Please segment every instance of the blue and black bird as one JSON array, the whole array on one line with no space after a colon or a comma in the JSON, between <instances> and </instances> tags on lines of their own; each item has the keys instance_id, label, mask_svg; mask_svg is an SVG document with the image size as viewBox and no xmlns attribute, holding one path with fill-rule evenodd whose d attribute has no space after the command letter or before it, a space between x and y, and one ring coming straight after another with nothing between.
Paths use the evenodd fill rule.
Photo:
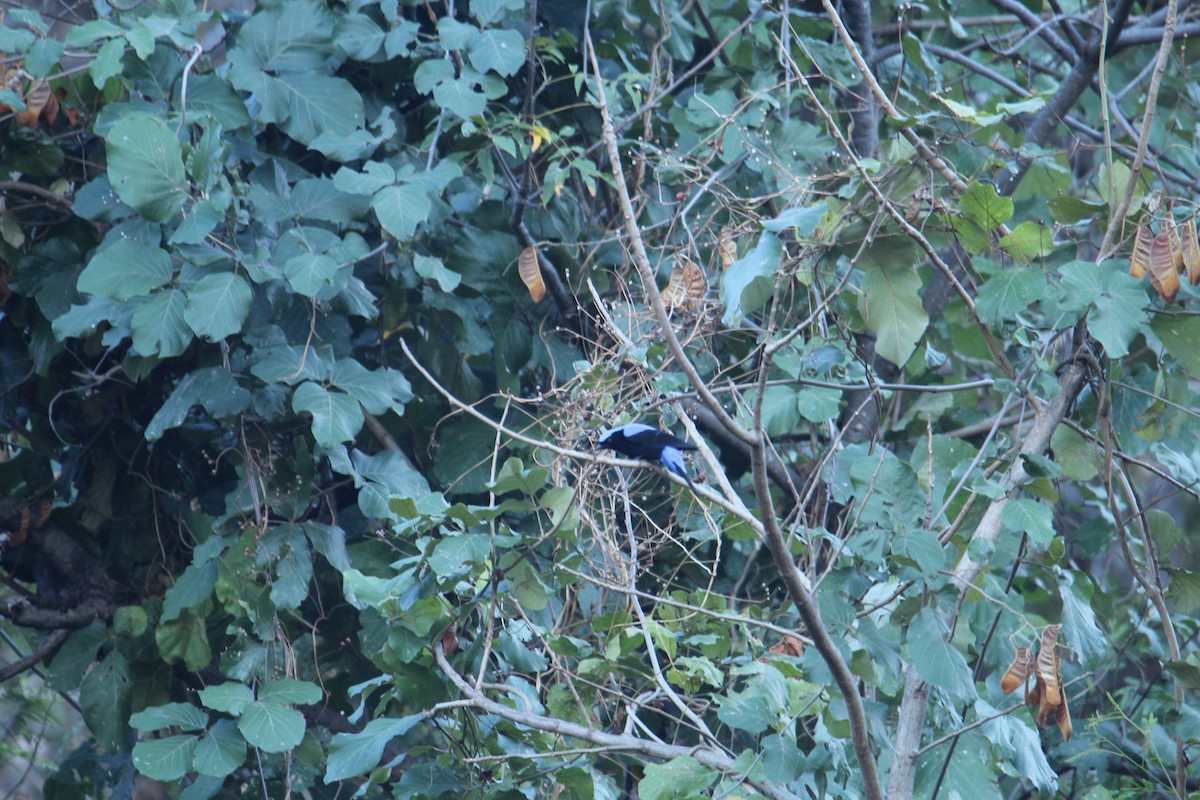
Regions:
<instances>
[{"instance_id":1,"label":"blue and black bird","mask_svg":"<svg viewBox=\"0 0 1200 800\"><path fill-rule=\"evenodd\" d=\"M650 425L642 423L630 423L607 431L601 435L597 443L598 447L608 449L632 458L658 463L670 472L684 478L694 494L698 494L688 474L682 451L693 451L697 449L695 445Z\"/></svg>"}]
</instances>

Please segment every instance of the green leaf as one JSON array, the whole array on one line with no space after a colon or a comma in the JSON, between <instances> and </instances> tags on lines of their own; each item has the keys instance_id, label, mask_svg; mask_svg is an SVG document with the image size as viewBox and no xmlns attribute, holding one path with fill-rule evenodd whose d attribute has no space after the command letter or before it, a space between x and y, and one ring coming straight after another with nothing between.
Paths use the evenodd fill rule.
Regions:
<instances>
[{"instance_id":1,"label":"green leaf","mask_svg":"<svg viewBox=\"0 0 1200 800\"><path fill-rule=\"evenodd\" d=\"M822 422L834 419L838 416L840 409L842 394L840 390L823 387L803 388L796 395L797 408L803 418L812 422Z\"/></svg>"},{"instance_id":2,"label":"green leaf","mask_svg":"<svg viewBox=\"0 0 1200 800\"><path fill-rule=\"evenodd\" d=\"M132 694L132 681L128 661L119 651L113 650L84 676L80 685L79 701L83 712L83 717L98 746L108 752L117 752L124 748Z\"/></svg>"},{"instance_id":3,"label":"green leaf","mask_svg":"<svg viewBox=\"0 0 1200 800\"><path fill-rule=\"evenodd\" d=\"M1005 530L1028 533L1031 541L1042 546L1048 545L1054 536L1053 519L1051 509L1033 500L1025 498L1010 500L1004 507L1001 517Z\"/></svg>"},{"instance_id":4,"label":"green leaf","mask_svg":"<svg viewBox=\"0 0 1200 800\"><path fill-rule=\"evenodd\" d=\"M207 708L237 716L254 700L250 688L243 684L235 682L227 682L209 686L200 690L198 694L201 702Z\"/></svg>"},{"instance_id":5,"label":"green leaf","mask_svg":"<svg viewBox=\"0 0 1200 800\"><path fill-rule=\"evenodd\" d=\"M363 61L370 59L382 48L386 35L383 29L370 17L361 13L353 12L340 17L334 31L333 42L352 59Z\"/></svg>"},{"instance_id":6,"label":"green leaf","mask_svg":"<svg viewBox=\"0 0 1200 800\"><path fill-rule=\"evenodd\" d=\"M169 358L182 355L193 340L193 333L186 323L184 316L187 295L182 291L172 287L155 294L133 313L131 325L133 347L142 355Z\"/></svg>"},{"instance_id":7,"label":"green leaf","mask_svg":"<svg viewBox=\"0 0 1200 800\"><path fill-rule=\"evenodd\" d=\"M1099 627L1091 602L1095 588L1087 574L1064 571L1059 573L1058 586L1063 605L1062 620L1063 634L1071 648L1078 655L1080 662L1085 669L1094 669L1106 650L1107 639Z\"/></svg>"},{"instance_id":8,"label":"green leaf","mask_svg":"<svg viewBox=\"0 0 1200 800\"><path fill-rule=\"evenodd\" d=\"M138 731L151 732L174 726L187 730L203 730L208 723L208 715L194 705L176 702L145 709L130 716L129 725Z\"/></svg>"},{"instance_id":9,"label":"green leaf","mask_svg":"<svg viewBox=\"0 0 1200 800\"><path fill-rule=\"evenodd\" d=\"M433 88L433 96L438 105L466 120L481 116L486 108L487 97L475 89L476 82L465 77L459 77L442 81Z\"/></svg>"},{"instance_id":10,"label":"green leaf","mask_svg":"<svg viewBox=\"0 0 1200 800\"><path fill-rule=\"evenodd\" d=\"M184 314L185 319L196 335L214 341L220 340L239 332L249 312L252 293L249 283L241 275L225 272L205 276L198 281L189 292Z\"/></svg>"},{"instance_id":11,"label":"green leaf","mask_svg":"<svg viewBox=\"0 0 1200 800\"><path fill-rule=\"evenodd\" d=\"M1200 317L1190 315L1184 316L1171 316L1157 315L1151 323L1151 330L1162 342L1166 352L1176 359L1187 374L1195 378L1200 376Z\"/></svg>"},{"instance_id":12,"label":"green leaf","mask_svg":"<svg viewBox=\"0 0 1200 800\"><path fill-rule=\"evenodd\" d=\"M323 696L322 689L312 682L293 679L281 679L265 682L259 693L259 700L279 704L287 704L310 705L320 702Z\"/></svg>"},{"instance_id":13,"label":"green leaf","mask_svg":"<svg viewBox=\"0 0 1200 800\"><path fill-rule=\"evenodd\" d=\"M338 262L329 255L316 253L304 253L288 259L284 267L284 273L289 283L296 292L307 297L314 297L325 287L332 285L338 270Z\"/></svg>"},{"instance_id":14,"label":"green leaf","mask_svg":"<svg viewBox=\"0 0 1200 800\"><path fill-rule=\"evenodd\" d=\"M188 566L175 584L168 589L164 597L163 610L161 622L165 623L176 619L184 609L195 608L210 597L216 584L219 563L214 559L202 564L192 564Z\"/></svg>"},{"instance_id":15,"label":"green leaf","mask_svg":"<svg viewBox=\"0 0 1200 800\"><path fill-rule=\"evenodd\" d=\"M360 402L369 413L381 414L390 409L402 410L402 404L397 403L395 388L387 373L383 370L371 371L354 359L341 359L335 365L329 379L332 384Z\"/></svg>"},{"instance_id":16,"label":"green leaf","mask_svg":"<svg viewBox=\"0 0 1200 800\"><path fill-rule=\"evenodd\" d=\"M201 404L213 419L228 418L242 412L250 405L251 394L239 385L236 379L228 370L215 367L193 371L184 377L148 424L145 434L148 441L158 441L165 431L183 424L192 408Z\"/></svg>"},{"instance_id":17,"label":"green leaf","mask_svg":"<svg viewBox=\"0 0 1200 800\"><path fill-rule=\"evenodd\" d=\"M169 222L180 212L187 197L187 186L181 147L177 138L161 121L147 116L137 115L121 119L110 130L106 137L107 171L111 185L120 199L148 219L161 223Z\"/></svg>"},{"instance_id":18,"label":"green leaf","mask_svg":"<svg viewBox=\"0 0 1200 800\"><path fill-rule=\"evenodd\" d=\"M747 316L762 307L770 297L774 289L776 272L782 259L782 243L778 236L768 231L763 233L752 251L729 267L722 276L721 296L726 309L722 320L725 325L735 328Z\"/></svg>"},{"instance_id":19,"label":"green leaf","mask_svg":"<svg viewBox=\"0 0 1200 800\"><path fill-rule=\"evenodd\" d=\"M79 276L78 285L79 291L119 300L125 300L147 294L171 281L173 274L172 262L167 252L157 247L151 247L130 239L122 239L96 253Z\"/></svg>"},{"instance_id":20,"label":"green leaf","mask_svg":"<svg viewBox=\"0 0 1200 800\"><path fill-rule=\"evenodd\" d=\"M976 302L976 310L981 320L987 325L996 326L1005 321L1015 318L1032 304L1044 296L1046 284L1044 272L1039 268L1010 267L1002 270L988 279L980 288Z\"/></svg>"},{"instance_id":21,"label":"green leaf","mask_svg":"<svg viewBox=\"0 0 1200 800\"><path fill-rule=\"evenodd\" d=\"M1059 270L1063 280L1061 303L1066 310L1086 310L1089 305L1093 307L1089 316L1089 331L1104 346L1109 357L1116 359L1125 356L1140 327L1147 319L1146 309L1151 302L1142 282L1127 274L1118 262L1110 261L1098 265L1093 262L1076 261L1065 265Z\"/></svg>"},{"instance_id":22,"label":"green leaf","mask_svg":"<svg viewBox=\"0 0 1200 800\"><path fill-rule=\"evenodd\" d=\"M301 143L309 146L322 133L347 134L364 124L364 113L362 97L349 82L341 78L314 73L289 72L266 78L264 90L260 96L263 103L263 112L258 117L261 122L275 122L287 134Z\"/></svg>"},{"instance_id":23,"label":"green leaf","mask_svg":"<svg viewBox=\"0 0 1200 800\"><path fill-rule=\"evenodd\" d=\"M327 784L366 773L378 765L387 744L394 738L401 736L421 721L423 715L415 714L396 719L375 719L368 723L361 732L352 734L339 733L332 738L324 780Z\"/></svg>"},{"instance_id":24,"label":"green leaf","mask_svg":"<svg viewBox=\"0 0 1200 800\"><path fill-rule=\"evenodd\" d=\"M961 213L985 231L990 232L1002 224L1006 223L1012 218L1014 207L1012 199L1000 196L993 185L989 183L971 182L959 202L959 209Z\"/></svg>"},{"instance_id":25,"label":"green leaf","mask_svg":"<svg viewBox=\"0 0 1200 800\"><path fill-rule=\"evenodd\" d=\"M417 254L413 256L414 267L417 274L426 279L436 281L440 289L445 292L452 292L460 284L462 279L461 275L446 268L441 259Z\"/></svg>"},{"instance_id":26,"label":"green leaf","mask_svg":"<svg viewBox=\"0 0 1200 800\"><path fill-rule=\"evenodd\" d=\"M1099 448L1065 425L1061 425L1056 428L1051 441L1051 447L1055 461L1060 467L1067 478L1079 481L1088 481L1097 476L1103 461L1103 455Z\"/></svg>"},{"instance_id":27,"label":"green leaf","mask_svg":"<svg viewBox=\"0 0 1200 800\"><path fill-rule=\"evenodd\" d=\"M310 381L297 386L292 399L292 409L298 413L306 412L312 415L312 432L317 443L323 447L331 448L345 441L353 441L365 421L358 401L350 395L330 390Z\"/></svg>"},{"instance_id":28,"label":"green leaf","mask_svg":"<svg viewBox=\"0 0 1200 800\"><path fill-rule=\"evenodd\" d=\"M472 66L480 73L495 72L504 77L511 77L523 66L526 56L525 39L519 31L508 29L483 29L473 37L468 47L467 56Z\"/></svg>"},{"instance_id":29,"label":"green leaf","mask_svg":"<svg viewBox=\"0 0 1200 800\"><path fill-rule=\"evenodd\" d=\"M803 238L811 236L816 230L827 211L827 203L819 203L812 206L802 207L795 207L788 209L774 219L766 220L761 223L763 230L778 233L787 230L794 230L798 237Z\"/></svg>"},{"instance_id":30,"label":"green leaf","mask_svg":"<svg viewBox=\"0 0 1200 800\"><path fill-rule=\"evenodd\" d=\"M777 784L783 785L791 783L803 775L808 762L796 745L795 739L773 734L763 738L759 748L762 758L764 774L767 779Z\"/></svg>"},{"instance_id":31,"label":"green leaf","mask_svg":"<svg viewBox=\"0 0 1200 800\"><path fill-rule=\"evenodd\" d=\"M912 355L928 324L928 317L923 308L919 292L922 283L915 271L904 267L890 268L869 267L865 270L859 300L859 309L869 328L877 334L876 353L901 368Z\"/></svg>"},{"instance_id":32,"label":"green leaf","mask_svg":"<svg viewBox=\"0 0 1200 800\"><path fill-rule=\"evenodd\" d=\"M483 566L491 556L491 547L490 538L484 534L469 533L447 538L437 543L429 560L429 565L439 576L444 577L460 574L469 569Z\"/></svg>"},{"instance_id":33,"label":"green leaf","mask_svg":"<svg viewBox=\"0 0 1200 800\"><path fill-rule=\"evenodd\" d=\"M188 670L199 671L209 664L212 656L204 620L190 609L184 609L178 618L170 622L160 624L155 630L155 641L163 660L169 663L181 660Z\"/></svg>"},{"instance_id":34,"label":"green leaf","mask_svg":"<svg viewBox=\"0 0 1200 800\"><path fill-rule=\"evenodd\" d=\"M222 719L217 721L204 737L198 741L194 754L194 763L196 771L204 775L222 777L232 774L246 759L246 741L237 730L234 720Z\"/></svg>"},{"instance_id":35,"label":"green leaf","mask_svg":"<svg viewBox=\"0 0 1200 800\"><path fill-rule=\"evenodd\" d=\"M1030 221L1026 221L1021 223L1008 234L999 239L999 245L1012 255L1026 261L1030 261L1042 258L1050 254L1054 250L1053 232L1050 228Z\"/></svg>"},{"instance_id":36,"label":"green leaf","mask_svg":"<svg viewBox=\"0 0 1200 800\"><path fill-rule=\"evenodd\" d=\"M300 711L272 703L256 701L246 705L238 721L238 729L250 745L269 753L282 753L293 749L300 743L305 731L305 721Z\"/></svg>"},{"instance_id":37,"label":"green leaf","mask_svg":"<svg viewBox=\"0 0 1200 800\"><path fill-rule=\"evenodd\" d=\"M190 735L176 735L151 741L139 742L133 747L132 762L137 771L149 778L162 781L174 781L184 776L190 770L197 743L197 737Z\"/></svg>"},{"instance_id":38,"label":"green leaf","mask_svg":"<svg viewBox=\"0 0 1200 800\"><path fill-rule=\"evenodd\" d=\"M945 553L936 535L928 530L913 529L901 531L894 536L891 543L892 554L898 558L914 565L925 575L935 575L945 562Z\"/></svg>"},{"instance_id":39,"label":"green leaf","mask_svg":"<svg viewBox=\"0 0 1200 800\"><path fill-rule=\"evenodd\" d=\"M411 238L418 225L426 220L431 209L431 205L425 190L418 186L406 182L380 189L373 199L372 206L381 224L387 232L400 241L405 241Z\"/></svg>"},{"instance_id":40,"label":"green leaf","mask_svg":"<svg viewBox=\"0 0 1200 800\"><path fill-rule=\"evenodd\" d=\"M702 796L720 775L714 769L705 766L690 756L682 756L663 764L646 764L644 771L644 776L638 783L638 795L641 800L672 800Z\"/></svg>"},{"instance_id":41,"label":"green leaf","mask_svg":"<svg viewBox=\"0 0 1200 800\"><path fill-rule=\"evenodd\" d=\"M108 79L121 74L122 70L121 59L125 52L125 40L120 38L114 38L102 45L97 52L95 57L88 66L88 71L96 88L102 90Z\"/></svg>"},{"instance_id":42,"label":"green leaf","mask_svg":"<svg viewBox=\"0 0 1200 800\"><path fill-rule=\"evenodd\" d=\"M971 700L976 695L970 669L963 655L945 639L948 630L943 620L935 611L925 607L914 618L909 630L907 648L908 657L922 678L932 685L943 689L959 700Z\"/></svg>"}]
</instances>

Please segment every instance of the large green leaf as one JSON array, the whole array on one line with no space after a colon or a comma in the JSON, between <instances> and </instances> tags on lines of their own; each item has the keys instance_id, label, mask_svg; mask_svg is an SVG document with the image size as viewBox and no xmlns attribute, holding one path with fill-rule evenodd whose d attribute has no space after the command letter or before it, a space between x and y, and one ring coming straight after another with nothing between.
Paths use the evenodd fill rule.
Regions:
<instances>
[{"instance_id":1,"label":"large green leaf","mask_svg":"<svg viewBox=\"0 0 1200 800\"><path fill-rule=\"evenodd\" d=\"M213 341L225 338L239 332L248 313L252 296L250 285L242 276L232 273L218 273L203 277L189 290L184 315L185 319L196 335Z\"/></svg>"},{"instance_id":2,"label":"large green leaf","mask_svg":"<svg viewBox=\"0 0 1200 800\"><path fill-rule=\"evenodd\" d=\"M1168 354L1175 358L1183 368L1186 373L1194 378L1200 377L1200 317L1190 315L1178 316L1157 315L1151 323L1151 330L1162 342Z\"/></svg>"},{"instance_id":3,"label":"large green leaf","mask_svg":"<svg viewBox=\"0 0 1200 800\"><path fill-rule=\"evenodd\" d=\"M876 353L901 368L912 355L928 324L928 317L922 306L920 295L921 281L915 271L905 267L888 268L870 267L865 272L862 282L859 309L868 326L877 335Z\"/></svg>"},{"instance_id":4,"label":"large green leaf","mask_svg":"<svg viewBox=\"0 0 1200 800\"><path fill-rule=\"evenodd\" d=\"M155 294L133 313L131 324L133 346L140 354L148 356L156 355L162 358L169 358L181 355L193 340L193 333L186 323L184 313L187 298L183 290L169 288Z\"/></svg>"},{"instance_id":5,"label":"large green leaf","mask_svg":"<svg viewBox=\"0 0 1200 800\"><path fill-rule=\"evenodd\" d=\"M208 724L208 715L192 704L175 702L148 708L132 715L129 720L130 726L139 731L151 732L174 726L178 726L184 730L201 730Z\"/></svg>"},{"instance_id":6,"label":"large green leaf","mask_svg":"<svg viewBox=\"0 0 1200 800\"><path fill-rule=\"evenodd\" d=\"M1002 520L1006 529L1015 532L1024 532L1028 534L1031 541L1041 546L1048 545L1054 536L1053 519L1050 508L1033 500L1025 498L1018 498L1007 503L1002 512Z\"/></svg>"},{"instance_id":7,"label":"large green leaf","mask_svg":"<svg viewBox=\"0 0 1200 800\"><path fill-rule=\"evenodd\" d=\"M331 391L320 385L309 381L298 386L292 398L292 409L298 413L306 412L312 415L312 432L317 443L323 447L331 448L343 442L353 440L363 425L364 419L358 400L349 395L336 391Z\"/></svg>"},{"instance_id":8,"label":"large green leaf","mask_svg":"<svg viewBox=\"0 0 1200 800\"><path fill-rule=\"evenodd\" d=\"M117 751L124 749L127 726L132 696L132 681L128 660L118 651L114 650L107 655L84 676L80 686L79 700L84 719L97 743L106 750Z\"/></svg>"},{"instance_id":9,"label":"large green leaf","mask_svg":"<svg viewBox=\"0 0 1200 800\"><path fill-rule=\"evenodd\" d=\"M130 116L122 119L113 126L105 138L109 180L116 194L126 203L147 219L162 223L172 220L182 208L187 197L187 186L181 147L177 137L159 120L146 116Z\"/></svg>"},{"instance_id":10,"label":"large green leaf","mask_svg":"<svg viewBox=\"0 0 1200 800\"><path fill-rule=\"evenodd\" d=\"M411 183L400 183L379 189L372 202L372 206L385 230L399 241L410 240L417 226L426 220L431 209L430 201L424 189Z\"/></svg>"},{"instance_id":11,"label":"large green leaf","mask_svg":"<svg viewBox=\"0 0 1200 800\"><path fill-rule=\"evenodd\" d=\"M519 31L508 29L484 29L475 35L468 46L468 58L472 66L481 73L493 71L505 77L509 77L516 73L525 62L526 39Z\"/></svg>"},{"instance_id":12,"label":"large green leaf","mask_svg":"<svg viewBox=\"0 0 1200 800\"><path fill-rule=\"evenodd\" d=\"M764 232L753 250L728 268L722 278L721 294L726 311L722 319L724 324L735 328L747 316L762 307L770 297L775 285L775 275L782 257L782 242L774 233Z\"/></svg>"},{"instance_id":13,"label":"large green leaf","mask_svg":"<svg viewBox=\"0 0 1200 800\"><path fill-rule=\"evenodd\" d=\"M711 768L703 765L688 755L671 760L664 764L647 764L644 771L644 777L638 782L638 796L644 800L675 800L703 796L708 787L717 779L718 773Z\"/></svg>"},{"instance_id":14,"label":"large green leaf","mask_svg":"<svg viewBox=\"0 0 1200 800\"><path fill-rule=\"evenodd\" d=\"M922 678L932 685L945 690L959 700L971 700L976 696L970 669L962 653L945 640L948 629L938 613L926 607L914 618L908 633L908 657Z\"/></svg>"},{"instance_id":15,"label":"large green leaf","mask_svg":"<svg viewBox=\"0 0 1200 800\"><path fill-rule=\"evenodd\" d=\"M166 251L127 239L122 239L96 253L79 276L78 287L80 291L118 300L125 300L147 294L171 281L173 274L171 258Z\"/></svg>"},{"instance_id":16,"label":"large green leaf","mask_svg":"<svg viewBox=\"0 0 1200 800\"><path fill-rule=\"evenodd\" d=\"M375 768L379 763L385 747L392 739L401 736L421 721L423 715L416 714L396 719L376 719L368 723L361 732L352 734L340 733L334 736L330 746L330 753L324 778L325 782L329 783L365 773Z\"/></svg>"},{"instance_id":17,"label":"large green leaf","mask_svg":"<svg viewBox=\"0 0 1200 800\"><path fill-rule=\"evenodd\" d=\"M175 735L156 740L139 742L133 748L132 761L139 773L153 779L163 781L174 781L184 776L190 770L197 743L197 737L193 735Z\"/></svg>"},{"instance_id":18,"label":"large green leaf","mask_svg":"<svg viewBox=\"0 0 1200 800\"><path fill-rule=\"evenodd\" d=\"M227 370L219 368L209 368L194 371L183 378L148 424L145 434L148 441L157 441L166 430L182 425L193 406L201 405L214 418L227 418L239 413L247 408L251 398L250 393L239 385L235 377Z\"/></svg>"},{"instance_id":19,"label":"large green leaf","mask_svg":"<svg viewBox=\"0 0 1200 800\"><path fill-rule=\"evenodd\" d=\"M1044 295L1046 283L1044 271L1037 267L1025 268L1013 267L1000 271L989 278L980 288L976 301L976 310L981 320L986 324L994 326L1016 317Z\"/></svg>"},{"instance_id":20,"label":"large green leaf","mask_svg":"<svg viewBox=\"0 0 1200 800\"><path fill-rule=\"evenodd\" d=\"M243 711L238 722L238 728L250 745L269 753L277 753L289 751L299 744L305 732L305 721L300 711L272 703L256 701L247 705Z\"/></svg>"},{"instance_id":21,"label":"large green leaf","mask_svg":"<svg viewBox=\"0 0 1200 800\"><path fill-rule=\"evenodd\" d=\"M222 719L217 721L204 737L199 740L194 751L194 760L195 770L203 774L220 777L229 775L242 765L246 754L246 741L237 729L234 720Z\"/></svg>"},{"instance_id":22,"label":"large green leaf","mask_svg":"<svg viewBox=\"0 0 1200 800\"><path fill-rule=\"evenodd\" d=\"M1060 302L1065 311L1089 311L1089 332L1104 345L1107 355L1112 358L1120 358L1128 354L1130 346L1140 327L1147 319L1146 313L1150 300L1143 282L1127 274L1122 265L1113 261L1097 264L1093 262L1075 261L1061 267L1059 271L1063 281Z\"/></svg>"}]
</instances>

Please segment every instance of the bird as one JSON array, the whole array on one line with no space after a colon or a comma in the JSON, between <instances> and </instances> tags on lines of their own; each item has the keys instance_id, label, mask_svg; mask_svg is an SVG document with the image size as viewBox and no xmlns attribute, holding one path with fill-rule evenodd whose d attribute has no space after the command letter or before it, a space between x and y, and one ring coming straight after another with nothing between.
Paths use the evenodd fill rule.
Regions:
<instances>
[{"instance_id":1,"label":"bird","mask_svg":"<svg viewBox=\"0 0 1200 800\"><path fill-rule=\"evenodd\" d=\"M684 479L694 494L698 493L688 474L682 451L697 451L697 446L653 426L642 423L630 423L605 431L597 441L598 448L608 449L632 458L659 463L668 471Z\"/></svg>"}]
</instances>

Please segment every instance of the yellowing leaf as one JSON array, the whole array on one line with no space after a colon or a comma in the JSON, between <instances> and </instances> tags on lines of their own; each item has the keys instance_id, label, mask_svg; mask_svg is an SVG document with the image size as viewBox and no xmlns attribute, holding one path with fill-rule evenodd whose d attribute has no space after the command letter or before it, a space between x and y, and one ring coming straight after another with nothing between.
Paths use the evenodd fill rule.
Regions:
<instances>
[{"instance_id":1,"label":"yellowing leaf","mask_svg":"<svg viewBox=\"0 0 1200 800\"><path fill-rule=\"evenodd\" d=\"M545 285L540 272L536 247L530 246L523 249L518 259L518 271L521 278L528 289L532 300L536 303L542 300L546 292Z\"/></svg>"}]
</instances>

